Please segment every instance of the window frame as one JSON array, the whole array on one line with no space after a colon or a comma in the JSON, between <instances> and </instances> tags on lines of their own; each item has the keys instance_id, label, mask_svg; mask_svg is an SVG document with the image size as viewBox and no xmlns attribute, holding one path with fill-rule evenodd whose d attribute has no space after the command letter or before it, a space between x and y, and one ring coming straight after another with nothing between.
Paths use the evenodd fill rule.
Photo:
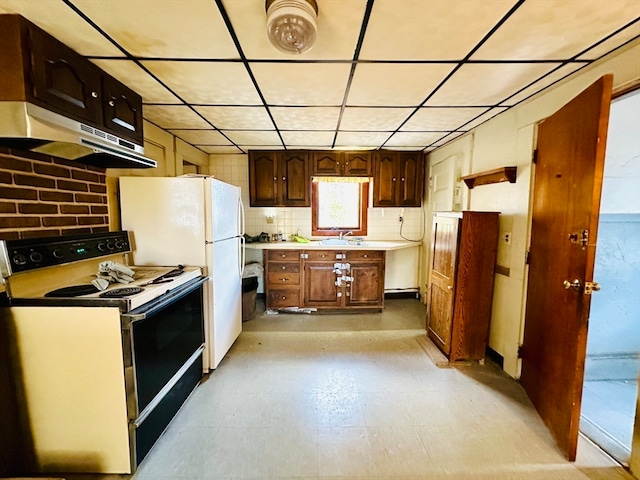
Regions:
<instances>
[{"instance_id":1,"label":"window frame","mask_svg":"<svg viewBox=\"0 0 640 480\"><path fill-rule=\"evenodd\" d=\"M312 221L312 236L335 236L344 231L351 231L354 236L367 236L368 217L369 189L370 182L360 183L360 208L359 217L360 229L349 228L327 229L318 228L318 217L319 199L318 182L312 182L311 195Z\"/></svg>"}]
</instances>

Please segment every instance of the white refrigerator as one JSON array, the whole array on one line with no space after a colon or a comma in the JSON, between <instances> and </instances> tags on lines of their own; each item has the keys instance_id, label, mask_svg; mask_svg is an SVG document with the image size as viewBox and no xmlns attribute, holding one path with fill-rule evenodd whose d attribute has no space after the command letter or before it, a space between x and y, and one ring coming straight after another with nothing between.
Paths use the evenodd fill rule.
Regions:
<instances>
[{"instance_id":1,"label":"white refrigerator","mask_svg":"<svg viewBox=\"0 0 640 480\"><path fill-rule=\"evenodd\" d=\"M133 254L134 265L188 265L203 266L209 279L204 288L205 331L204 372L215 369L222 360L242 330L242 276L244 265L244 214L240 193L240 188L207 176L184 176L180 177L120 177L119 182L122 229L132 232L135 250Z\"/></svg>"}]
</instances>

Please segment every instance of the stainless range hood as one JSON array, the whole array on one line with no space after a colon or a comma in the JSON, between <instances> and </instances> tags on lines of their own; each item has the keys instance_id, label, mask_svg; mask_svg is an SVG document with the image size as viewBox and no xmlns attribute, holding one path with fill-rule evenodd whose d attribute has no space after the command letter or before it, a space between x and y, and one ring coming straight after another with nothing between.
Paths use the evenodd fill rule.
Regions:
<instances>
[{"instance_id":1,"label":"stainless range hood","mask_svg":"<svg viewBox=\"0 0 640 480\"><path fill-rule=\"evenodd\" d=\"M104 168L152 168L157 166L156 161L144 157L144 147L110 133L50 111L28 102L12 101L0 101L0 145L21 150L27 150Z\"/></svg>"}]
</instances>

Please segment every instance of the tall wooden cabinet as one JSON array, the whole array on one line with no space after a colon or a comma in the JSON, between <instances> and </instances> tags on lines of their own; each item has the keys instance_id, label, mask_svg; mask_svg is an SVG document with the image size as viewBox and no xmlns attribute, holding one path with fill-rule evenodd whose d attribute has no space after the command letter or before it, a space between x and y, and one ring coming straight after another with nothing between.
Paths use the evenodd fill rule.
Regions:
<instances>
[{"instance_id":1,"label":"tall wooden cabinet","mask_svg":"<svg viewBox=\"0 0 640 480\"><path fill-rule=\"evenodd\" d=\"M249 151L249 160L250 202L251 206L279 206L306 207L310 206L310 179L308 155L307 151L284 150L282 151Z\"/></svg>"},{"instance_id":2,"label":"tall wooden cabinet","mask_svg":"<svg viewBox=\"0 0 640 480\"><path fill-rule=\"evenodd\" d=\"M499 213L495 212L435 212L433 216L427 313L427 335L453 363L458 360L480 360L484 358L488 337L491 312L494 270L496 259L499 228Z\"/></svg>"},{"instance_id":3,"label":"tall wooden cabinet","mask_svg":"<svg viewBox=\"0 0 640 480\"><path fill-rule=\"evenodd\" d=\"M423 195L424 161L422 152L381 150L374 153L374 186L373 207L417 207L421 205Z\"/></svg>"}]
</instances>

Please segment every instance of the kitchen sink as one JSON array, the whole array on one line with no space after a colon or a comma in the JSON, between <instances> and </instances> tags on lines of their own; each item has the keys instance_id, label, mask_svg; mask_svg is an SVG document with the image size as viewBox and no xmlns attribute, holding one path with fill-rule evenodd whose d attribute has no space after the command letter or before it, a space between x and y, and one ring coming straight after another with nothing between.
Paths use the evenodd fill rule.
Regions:
<instances>
[{"instance_id":1,"label":"kitchen sink","mask_svg":"<svg viewBox=\"0 0 640 480\"><path fill-rule=\"evenodd\" d=\"M343 246L350 245L348 241L344 239L334 238L329 238L319 241L320 245L327 246Z\"/></svg>"}]
</instances>

